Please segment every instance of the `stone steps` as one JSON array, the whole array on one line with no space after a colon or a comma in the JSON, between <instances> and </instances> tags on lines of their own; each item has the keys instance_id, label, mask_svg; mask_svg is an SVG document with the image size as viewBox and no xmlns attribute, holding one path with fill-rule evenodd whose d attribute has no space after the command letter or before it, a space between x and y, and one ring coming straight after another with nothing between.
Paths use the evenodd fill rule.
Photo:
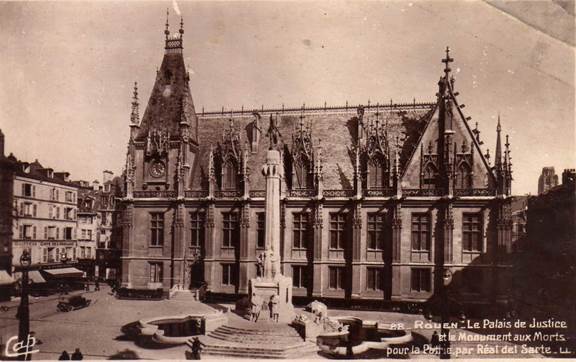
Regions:
<instances>
[{"instance_id":1,"label":"stone steps","mask_svg":"<svg viewBox=\"0 0 576 362\"><path fill-rule=\"evenodd\" d=\"M265 336L255 335L230 335L219 331L215 331L208 334L208 335L213 338L231 342L246 343L266 343L270 342L271 338ZM283 345L293 344L302 342L302 338L298 337L286 336L280 336L282 339Z\"/></svg>"},{"instance_id":2,"label":"stone steps","mask_svg":"<svg viewBox=\"0 0 576 362\"><path fill-rule=\"evenodd\" d=\"M216 331L228 334L234 334L251 335L258 336L262 335L265 336L269 336L290 337L301 338L297 331L290 327L286 326L286 328L279 327L275 328L265 328L251 329L236 327L226 325L219 327Z\"/></svg>"},{"instance_id":3,"label":"stone steps","mask_svg":"<svg viewBox=\"0 0 576 362\"><path fill-rule=\"evenodd\" d=\"M204 337L201 342L205 345L202 353L211 355L222 356L247 358L270 359L287 359L300 357L306 354L317 352L318 350L317 346L309 342L302 342L289 346L285 346L261 345L257 345L242 343L237 343L215 340L210 337Z\"/></svg>"},{"instance_id":4,"label":"stone steps","mask_svg":"<svg viewBox=\"0 0 576 362\"><path fill-rule=\"evenodd\" d=\"M295 358L302 357L302 355L314 353L318 351L318 347L313 343L305 341L301 338L297 331L288 325L284 324L268 323L253 323L241 320L234 320L232 325L228 325L222 326L204 336L200 337L202 342L205 346L202 352L210 355L246 358L278 359Z\"/></svg>"}]
</instances>

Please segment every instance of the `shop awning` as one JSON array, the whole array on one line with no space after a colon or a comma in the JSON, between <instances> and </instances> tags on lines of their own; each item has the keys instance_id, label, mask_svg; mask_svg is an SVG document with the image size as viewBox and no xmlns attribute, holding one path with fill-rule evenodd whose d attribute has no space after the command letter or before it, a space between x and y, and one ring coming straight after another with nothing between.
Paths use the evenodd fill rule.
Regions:
<instances>
[{"instance_id":1,"label":"shop awning","mask_svg":"<svg viewBox=\"0 0 576 362\"><path fill-rule=\"evenodd\" d=\"M45 269L44 272L54 277L61 278L78 278L83 277L84 273L84 272L78 269L71 267L67 268L51 269Z\"/></svg>"},{"instance_id":2,"label":"shop awning","mask_svg":"<svg viewBox=\"0 0 576 362\"><path fill-rule=\"evenodd\" d=\"M8 274L8 272L4 270L0 270L0 285L9 285L14 283L15 281L12 276Z\"/></svg>"},{"instance_id":3,"label":"shop awning","mask_svg":"<svg viewBox=\"0 0 576 362\"><path fill-rule=\"evenodd\" d=\"M41 283L45 283L46 281L43 277L38 270L32 270L28 272L29 281L30 281L37 284Z\"/></svg>"}]
</instances>

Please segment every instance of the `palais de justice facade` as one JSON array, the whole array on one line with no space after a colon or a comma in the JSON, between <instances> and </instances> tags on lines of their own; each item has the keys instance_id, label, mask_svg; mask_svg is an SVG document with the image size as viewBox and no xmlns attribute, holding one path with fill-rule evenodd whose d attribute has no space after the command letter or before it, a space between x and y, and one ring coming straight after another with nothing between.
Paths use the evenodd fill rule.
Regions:
<instances>
[{"instance_id":1,"label":"palais de justice facade","mask_svg":"<svg viewBox=\"0 0 576 362\"><path fill-rule=\"evenodd\" d=\"M446 50L443 73L438 83L435 103L384 104L348 107L289 108L205 113L195 110L183 56L183 28L171 35L167 25L164 57L144 114L140 120L138 94L135 87L125 174L125 194L120 203L122 214L122 286L134 289L161 288L192 288L206 282L210 293L234 295L247 293L249 280L256 276L258 258L264 247L265 178L261 172L270 143L278 144L282 152L281 215L281 256L282 274L292 277L294 297L388 301L426 300L437 291L448 268L452 272L451 283L461 295L476 301L492 301L504 298L507 267L499 256L512 250L509 199L512 178L508 142L502 143L499 122L493 165L487 151L481 151L480 131L472 128L459 103L450 66L450 53Z\"/></svg>"}]
</instances>

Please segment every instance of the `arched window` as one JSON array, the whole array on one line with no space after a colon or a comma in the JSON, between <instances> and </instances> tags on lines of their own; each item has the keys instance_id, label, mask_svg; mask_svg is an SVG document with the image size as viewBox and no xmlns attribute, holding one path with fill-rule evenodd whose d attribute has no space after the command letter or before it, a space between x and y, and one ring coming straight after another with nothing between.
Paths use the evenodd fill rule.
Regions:
<instances>
[{"instance_id":1,"label":"arched window","mask_svg":"<svg viewBox=\"0 0 576 362\"><path fill-rule=\"evenodd\" d=\"M468 189L472 188L472 179L471 170L467 163L462 162L459 166L457 172L456 179L456 183L455 187L458 189Z\"/></svg>"},{"instance_id":2,"label":"arched window","mask_svg":"<svg viewBox=\"0 0 576 362\"><path fill-rule=\"evenodd\" d=\"M294 169L293 178L293 188L298 189L303 189L312 188L312 178L310 174L310 168L309 163L305 160L297 160L293 165L293 171Z\"/></svg>"},{"instance_id":3,"label":"arched window","mask_svg":"<svg viewBox=\"0 0 576 362\"><path fill-rule=\"evenodd\" d=\"M388 169L384 160L380 159L376 159L368 163L368 189L378 189L387 188L389 185L389 174Z\"/></svg>"},{"instance_id":4,"label":"arched window","mask_svg":"<svg viewBox=\"0 0 576 362\"><path fill-rule=\"evenodd\" d=\"M429 163L424 169L423 180L422 188L425 189L434 189L436 186L436 181L438 172L436 168L433 164Z\"/></svg>"},{"instance_id":5,"label":"arched window","mask_svg":"<svg viewBox=\"0 0 576 362\"><path fill-rule=\"evenodd\" d=\"M222 169L222 190L237 190L237 180L238 168L236 164L233 160L228 160L224 165Z\"/></svg>"}]
</instances>

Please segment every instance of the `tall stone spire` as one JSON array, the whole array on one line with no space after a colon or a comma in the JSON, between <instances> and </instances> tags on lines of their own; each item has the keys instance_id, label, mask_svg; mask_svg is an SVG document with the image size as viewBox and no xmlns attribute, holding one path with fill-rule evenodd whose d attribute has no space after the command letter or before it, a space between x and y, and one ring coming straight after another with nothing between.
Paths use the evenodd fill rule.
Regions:
<instances>
[{"instance_id":1,"label":"tall stone spire","mask_svg":"<svg viewBox=\"0 0 576 362\"><path fill-rule=\"evenodd\" d=\"M501 135L501 131L500 114L498 114L498 122L496 131L497 131L496 147L495 152L495 159L494 164L497 171L501 171L502 169L502 156Z\"/></svg>"},{"instance_id":2,"label":"tall stone spire","mask_svg":"<svg viewBox=\"0 0 576 362\"><path fill-rule=\"evenodd\" d=\"M443 170L442 174L444 190L448 195L452 194L454 186L454 162L455 156L454 129L454 120L458 111L454 109L456 104L455 99L456 94L452 89L454 80L450 75L451 69L448 65L455 60L450 57L450 48L446 47L446 56L441 60L445 65L444 71L445 75L440 80L439 85L440 123L439 129L441 133L438 137L443 141L439 144L440 148L439 152L442 156L442 161L441 166Z\"/></svg>"},{"instance_id":3,"label":"tall stone spire","mask_svg":"<svg viewBox=\"0 0 576 362\"><path fill-rule=\"evenodd\" d=\"M132 107L130 121L130 139L132 140L135 138L139 128L139 105L138 94L137 81L134 84L133 96L132 103L131 102Z\"/></svg>"},{"instance_id":4,"label":"tall stone spire","mask_svg":"<svg viewBox=\"0 0 576 362\"><path fill-rule=\"evenodd\" d=\"M139 122L139 109L138 90L138 86L136 81L134 84L133 96L132 103L131 120L131 124L136 124L136 126Z\"/></svg>"},{"instance_id":5,"label":"tall stone spire","mask_svg":"<svg viewBox=\"0 0 576 362\"><path fill-rule=\"evenodd\" d=\"M512 170L512 166L510 154L510 150L509 135L506 135L506 139L504 157L504 170L506 182L505 183L506 190L506 195L510 195L511 193Z\"/></svg>"}]
</instances>

